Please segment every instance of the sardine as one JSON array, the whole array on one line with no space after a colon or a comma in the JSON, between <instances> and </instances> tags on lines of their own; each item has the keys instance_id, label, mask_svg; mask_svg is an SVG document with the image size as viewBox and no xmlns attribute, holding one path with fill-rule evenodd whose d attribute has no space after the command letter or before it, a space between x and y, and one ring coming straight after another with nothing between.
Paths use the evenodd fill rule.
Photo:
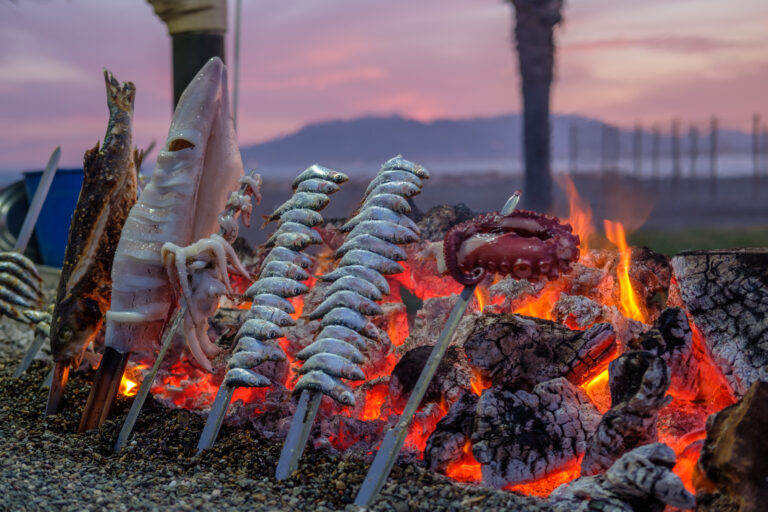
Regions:
<instances>
[{"instance_id":1,"label":"sardine","mask_svg":"<svg viewBox=\"0 0 768 512\"><path fill-rule=\"evenodd\" d=\"M364 221L385 221L405 227L413 231L416 235L420 235L420 230L415 222L408 217L383 207L370 207L361 211L341 227L339 231L348 232L360 223Z\"/></svg>"},{"instance_id":2,"label":"sardine","mask_svg":"<svg viewBox=\"0 0 768 512\"><path fill-rule=\"evenodd\" d=\"M406 227L383 220L377 221L363 221L356 225L348 235L347 239L353 238L359 235L368 234L394 244L403 244L415 242L419 240L418 235Z\"/></svg>"},{"instance_id":3,"label":"sardine","mask_svg":"<svg viewBox=\"0 0 768 512\"><path fill-rule=\"evenodd\" d=\"M274 241L275 245L279 247L284 247L296 251L301 251L313 243L312 238L306 235L299 233L281 233L275 236Z\"/></svg>"},{"instance_id":4,"label":"sardine","mask_svg":"<svg viewBox=\"0 0 768 512\"><path fill-rule=\"evenodd\" d=\"M349 290L367 298L372 300L377 301L382 299L382 294L376 286L361 278L353 276L345 276L338 279L326 289L326 294L329 296L337 291L344 290Z\"/></svg>"},{"instance_id":5,"label":"sardine","mask_svg":"<svg viewBox=\"0 0 768 512\"><path fill-rule=\"evenodd\" d=\"M265 293L252 297L252 306L258 306L260 305L278 308L289 314L295 313L295 310L292 304L284 298L278 296L273 294Z\"/></svg>"},{"instance_id":6,"label":"sardine","mask_svg":"<svg viewBox=\"0 0 768 512\"><path fill-rule=\"evenodd\" d=\"M350 238L349 236L346 241L337 250L334 255L335 258L340 258L345 254L351 250L358 249L370 251L383 256L394 261L403 261L407 260L407 255L405 251L397 245L393 244L369 234L363 234Z\"/></svg>"},{"instance_id":7,"label":"sardine","mask_svg":"<svg viewBox=\"0 0 768 512\"><path fill-rule=\"evenodd\" d=\"M338 325L350 328L355 331L364 336L380 342L381 337L377 327L358 312L346 307L337 307L328 312L323 318L321 322L321 327L326 327L332 325Z\"/></svg>"},{"instance_id":8,"label":"sardine","mask_svg":"<svg viewBox=\"0 0 768 512\"><path fill-rule=\"evenodd\" d=\"M240 368L232 368L227 373L224 380L224 384L229 387L237 388L238 387L266 387L271 386L271 381L266 377L258 373L251 370Z\"/></svg>"},{"instance_id":9,"label":"sardine","mask_svg":"<svg viewBox=\"0 0 768 512\"><path fill-rule=\"evenodd\" d=\"M378 194L376 195L372 195L365 199L359 211L361 211L369 207L377 206L386 208L399 213L406 214L411 213L411 208L406 199L398 195L392 194Z\"/></svg>"},{"instance_id":10,"label":"sardine","mask_svg":"<svg viewBox=\"0 0 768 512\"><path fill-rule=\"evenodd\" d=\"M281 328L277 325L271 322L262 319L252 318L244 322L237 334L236 338L239 339L244 337L248 337L260 339L274 339L282 337L284 334Z\"/></svg>"},{"instance_id":11,"label":"sardine","mask_svg":"<svg viewBox=\"0 0 768 512\"><path fill-rule=\"evenodd\" d=\"M384 183L395 182L408 182L421 189L423 186L422 180L410 172L397 170L381 170L370 183L367 188L364 195L366 196L370 195L375 188Z\"/></svg>"},{"instance_id":12,"label":"sardine","mask_svg":"<svg viewBox=\"0 0 768 512\"><path fill-rule=\"evenodd\" d=\"M265 216L266 222L278 220L285 212L296 209L308 209L318 211L323 209L331 201L327 195L319 193L301 192L297 192L290 198L269 215Z\"/></svg>"},{"instance_id":13,"label":"sardine","mask_svg":"<svg viewBox=\"0 0 768 512\"><path fill-rule=\"evenodd\" d=\"M319 244L323 243L322 239L317 231L308 227L303 224L295 222L288 222L280 224L275 232L264 244L265 247L270 247L276 243L276 239L280 234L287 233L296 233L304 235L310 238L312 244Z\"/></svg>"},{"instance_id":14,"label":"sardine","mask_svg":"<svg viewBox=\"0 0 768 512\"><path fill-rule=\"evenodd\" d=\"M331 181L325 179L315 178L310 178L312 179L305 180L299 183L298 187L296 188L296 192L305 192L320 193L330 195L340 190L339 186Z\"/></svg>"},{"instance_id":15,"label":"sardine","mask_svg":"<svg viewBox=\"0 0 768 512\"><path fill-rule=\"evenodd\" d=\"M309 288L303 283L282 277L269 277L259 279L255 282L246 290L245 295L249 297L264 294L270 294L285 298L300 295L308 292Z\"/></svg>"},{"instance_id":16,"label":"sardine","mask_svg":"<svg viewBox=\"0 0 768 512\"><path fill-rule=\"evenodd\" d=\"M368 267L383 275L390 275L404 272L404 268L396 262L378 254L366 250L354 249L346 253L339 262L340 267L356 265L360 265Z\"/></svg>"},{"instance_id":17,"label":"sardine","mask_svg":"<svg viewBox=\"0 0 768 512\"><path fill-rule=\"evenodd\" d=\"M380 184L371 191L370 195L373 196L381 194L394 194L405 198L409 198L419 194L420 192L420 188L406 181L397 181L393 182L389 182Z\"/></svg>"},{"instance_id":18,"label":"sardine","mask_svg":"<svg viewBox=\"0 0 768 512\"><path fill-rule=\"evenodd\" d=\"M384 163L382 170L387 169L403 170L411 173L423 179L428 179L431 175L424 167L420 165L405 159L400 155L399 155L390 159Z\"/></svg>"},{"instance_id":19,"label":"sardine","mask_svg":"<svg viewBox=\"0 0 768 512\"><path fill-rule=\"evenodd\" d=\"M362 364L365 360L363 354L353 345L342 340L333 338L321 338L306 347L296 354L296 358L300 360L306 360L317 354L324 353L332 353L340 356L356 364Z\"/></svg>"},{"instance_id":20,"label":"sardine","mask_svg":"<svg viewBox=\"0 0 768 512\"><path fill-rule=\"evenodd\" d=\"M331 376L326 374L321 371L312 371L302 376L297 383L294 389L294 393L299 393L304 390L316 391L327 395L342 404L349 406L354 406L355 402L354 395L346 385L337 378Z\"/></svg>"},{"instance_id":21,"label":"sardine","mask_svg":"<svg viewBox=\"0 0 768 512\"><path fill-rule=\"evenodd\" d=\"M295 191L301 182L312 179L321 179L331 181L337 184L345 183L349 178L344 174L317 164L313 164L295 178L292 184L292 187Z\"/></svg>"},{"instance_id":22,"label":"sardine","mask_svg":"<svg viewBox=\"0 0 768 512\"><path fill-rule=\"evenodd\" d=\"M0 287L0 298L6 302L27 308L32 307L34 303L33 302L10 290L2 287Z\"/></svg>"},{"instance_id":23,"label":"sardine","mask_svg":"<svg viewBox=\"0 0 768 512\"><path fill-rule=\"evenodd\" d=\"M338 307L346 307L354 310L363 315L369 316L382 314L382 310L380 306L371 300L352 291L344 290L340 290L328 296L310 313L309 318L312 320L317 319L322 317L331 310Z\"/></svg>"},{"instance_id":24,"label":"sardine","mask_svg":"<svg viewBox=\"0 0 768 512\"><path fill-rule=\"evenodd\" d=\"M22 254L15 251L2 251L0 254L0 262L8 262L16 265L38 280L42 280L42 278L34 264L31 260ZM105 148L108 143L105 139ZM131 87L132 87L132 84L128 83ZM129 146L130 144L130 137L129 139ZM93 149L89 151L94 151ZM86 153L87 158L88 153Z\"/></svg>"},{"instance_id":25,"label":"sardine","mask_svg":"<svg viewBox=\"0 0 768 512\"><path fill-rule=\"evenodd\" d=\"M361 265L348 265L350 266L340 267L326 274L319 276L320 280L332 282L347 276L357 277L365 280L376 286L383 295L390 295L390 288L388 282L382 275L368 267Z\"/></svg>"},{"instance_id":26,"label":"sardine","mask_svg":"<svg viewBox=\"0 0 768 512\"><path fill-rule=\"evenodd\" d=\"M301 281L309 279L309 274L301 267L290 262L273 260L265 264L259 276L263 278L270 277L283 277L294 280Z\"/></svg>"},{"instance_id":27,"label":"sardine","mask_svg":"<svg viewBox=\"0 0 768 512\"><path fill-rule=\"evenodd\" d=\"M0 300L0 313L17 321L27 323L28 321L25 317L20 309L16 306L3 300Z\"/></svg>"},{"instance_id":28,"label":"sardine","mask_svg":"<svg viewBox=\"0 0 768 512\"><path fill-rule=\"evenodd\" d=\"M262 352L270 354L271 360L276 361L280 361L285 360L285 355L280 346L276 345L274 341L268 340L260 340L250 337L243 337L238 340L235 350L235 353L244 352Z\"/></svg>"},{"instance_id":29,"label":"sardine","mask_svg":"<svg viewBox=\"0 0 768 512\"><path fill-rule=\"evenodd\" d=\"M11 261L0 261L0 273L14 276L29 286L36 290L39 290L41 285L41 278L36 277L35 275L27 271L22 267Z\"/></svg>"},{"instance_id":30,"label":"sardine","mask_svg":"<svg viewBox=\"0 0 768 512\"><path fill-rule=\"evenodd\" d=\"M295 326L295 322L291 316L279 308L271 306L257 305L252 305L250 308L250 313L255 317L272 323L281 327Z\"/></svg>"},{"instance_id":31,"label":"sardine","mask_svg":"<svg viewBox=\"0 0 768 512\"><path fill-rule=\"evenodd\" d=\"M368 338L349 328L341 325L328 325L323 328L316 338L317 339L331 338L341 340L350 344L351 344L360 350L365 350L376 343L375 340Z\"/></svg>"},{"instance_id":32,"label":"sardine","mask_svg":"<svg viewBox=\"0 0 768 512\"><path fill-rule=\"evenodd\" d=\"M6 288L17 295L21 296L34 303L39 302L42 297L41 291L32 287L14 275L5 273L0 273L0 287Z\"/></svg>"},{"instance_id":33,"label":"sardine","mask_svg":"<svg viewBox=\"0 0 768 512\"><path fill-rule=\"evenodd\" d=\"M278 228L282 225L289 222L294 222L310 227L314 227L323 223L323 218L319 213L313 210L305 208L297 208L299 209L290 210L282 214L278 223Z\"/></svg>"},{"instance_id":34,"label":"sardine","mask_svg":"<svg viewBox=\"0 0 768 512\"><path fill-rule=\"evenodd\" d=\"M312 267L314 263L314 259L305 254L300 253L287 248L279 246L272 248L262 264L262 268L264 268L272 261L276 261L289 262L299 266L305 269Z\"/></svg>"},{"instance_id":35,"label":"sardine","mask_svg":"<svg viewBox=\"0 0 768 512\"><path fill-rule=\"evenodd\" d=\"M251 369L267 361L281 361L285 360L285 356L282 351L274 347L264 345L264 350L250 351L239 351L231 356L228 362L228 368L236 368Z\"/></svg>"},{"instance_id":36,"label":"sardine","mask_svg":"<svg viewBox=\"0 0 768 512\"><path fill-rule=\"evenodd\" d=\"M318 353L306 360L300 369L298 369L298 373L303 375L313 371L320 371L333 377L351 380L365 380L365 375L361 369L353 363L341 356L331 353Z\"/></svg>"}]
</instances>

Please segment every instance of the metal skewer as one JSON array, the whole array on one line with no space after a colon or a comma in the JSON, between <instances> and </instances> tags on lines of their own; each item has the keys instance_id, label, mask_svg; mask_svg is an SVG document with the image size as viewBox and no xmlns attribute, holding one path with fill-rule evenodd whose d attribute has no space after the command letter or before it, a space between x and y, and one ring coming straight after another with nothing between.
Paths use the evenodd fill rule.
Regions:
<instances>
[{"instance_id":1,"label":"metal skewer","mask_svg":"<svg viewBox=\"0 0 768 512\"><path fill-rule=\"evenodd\" d=\"M407 436L410 424L447 349L473 295L476 284L464 287L441 333L397 423L387 431L375 458L357 495L354 504L360 506L369 506L377 496L386 481ZM520 193L518 190L506 203L501 212L504 216L514 211L520 198Z\"/></svg>"}]
</instances>

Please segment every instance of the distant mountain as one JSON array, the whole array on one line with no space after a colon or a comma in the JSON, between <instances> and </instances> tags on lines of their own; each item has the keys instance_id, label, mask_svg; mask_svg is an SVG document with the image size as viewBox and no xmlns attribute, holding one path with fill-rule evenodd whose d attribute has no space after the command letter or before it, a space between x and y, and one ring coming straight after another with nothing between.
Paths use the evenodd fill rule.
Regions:
<instances>
[{"instance_id":1,"label":"distant mountain","mask_svg":"<svg viewBox=\"0 0 768 512\"><path fill-rule=\"evenodd\" d=\"M345 169L368 169L371 173L378 169L376 165L397 154L427 165L438 166L442 169L503 170L519 170L521 158L521 117L518 113L493 117L423 122L398 116L384 117L366 117L309 124L294 133L259 144L241 148L246 165L294 172L301 167L316 162ZM606 125L600 120L574 115L553 115L551 123L553 159L568 159L570 152L570 135L576 133L578 162L598 162L604 157L625 159L631 156L634 135L632 129L623 129ZM752 136L744 133L724 130L719 133L719 149L722 154L750 152ZM701 127L697 143L700 160L708 155L708 133ZM688 128L682 127L680 141L681 158L687 158L690 151ZM668 134L668 127L664 127L665 133L660 138L659 151L662 156L671 154L671 138ZM642 154L651 155L652 136L649 131L642 131ZM603 138L608 141L603 150Z\"/></svg>"}]
</instances>

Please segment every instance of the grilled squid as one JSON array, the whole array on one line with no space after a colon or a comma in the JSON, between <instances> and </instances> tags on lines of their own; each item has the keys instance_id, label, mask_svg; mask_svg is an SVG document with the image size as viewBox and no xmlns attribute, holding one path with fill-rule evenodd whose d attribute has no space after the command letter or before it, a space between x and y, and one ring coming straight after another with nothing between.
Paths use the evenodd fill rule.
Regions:
<instances>
[{"instance_id":1,"label":"grilled squid","mask_svg":"<svg viewBox=\"0 0 768 512\"><path fill-rule=\"evenodd\" d=\"M429 173L422 167L398 156L387 161L367 189L362 205L353 217L343 226L342 231L349 232L345 241L337 251L338 267L319 279L334 282L325 292L324 300L309 314L310 319L320 318L322 330L311 344L298 353L296 357L304 362L298 372L301 376L294 390L295 394L305 390L317 391L327 395L343 405L354 406L354 394L342 380L362 380L366 377L358 365L364 362L362 350L380 341L381 335L377 327L366 317L379 315L383 312L376 301L390 292L387 280L382 276L402 272L403 268L396 262L406 260L406 253L398 246L419 240L418 228L404 213L411 212L407 199L419 193L422 187L421 179L429 177Z\"/></svg>"},{"instance_id":2,"label":"grilled squid","mask_svg":"<svg viewBox=\"0 0 768 512\"><path fill-rule=\"evenodd\" d=\"M302 282L310 278L305 269L312 265L312 259L300 251L313 244L319 244L323 241L312 227L322 223L322 218L318 212L324 208L330 199L326 196L339 190L339 186L348 180L346 175L318 165L313 165L301 173L293 183L294 195L266 217L267 221L278 220L278 227L265 246L273 247L263 262L257 279L245 292L253 301L245 322L236 337L237 345L234 353L229 362L224 384L231 387L265 387L271 384L268 378L258 373L256 368L264 362L285 360L285 354L276 340L284 335L282 328L294 325L294 321L289 315L295 311L287 299L305 294L310 289Z\"/></svg>"}]
</instances>

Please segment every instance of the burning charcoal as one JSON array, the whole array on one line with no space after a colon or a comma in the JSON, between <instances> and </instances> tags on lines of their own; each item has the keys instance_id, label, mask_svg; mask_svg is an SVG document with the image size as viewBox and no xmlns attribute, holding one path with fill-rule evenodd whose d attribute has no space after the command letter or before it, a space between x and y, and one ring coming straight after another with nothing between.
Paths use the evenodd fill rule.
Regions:
<instances>
[{"instance_id":1,"label":"burning charcoal","mask_svg":"<svg viewBox=\"0 0 768 512\"><path fill-rule=\"evenodd\" d=\"M695 385L698 368L698 363L693 355L692 344L692 333L686 316L682 309L676 307L663 310L654 323L653 328L631 341L628 345L635 350L643 350L654 354L664 359L669 367L671 376L671 387L679 395L683 395L693 398L696 393Z\"/></svg>"},{"instance_id":2,"label":"burning charcoal","mask_svg":"<svg viewBox=\"0 0 768 512\"><path fill-rule=\"evenodd\" d=\"M529 482L561 469L574 462L586 450L586 441L597 426L600 416L584 392L562 377L538 384L531 393L521 390L514 392L493 388L484 391L478 402L474 427L471 437L473 455L482 466L483 484L498 487Z\"/></svg>"},{"instance_id":3,"label":"burning charcoal","mask_svg":"<svg viewBox=\"0 0 768 512\"><path fill-rule=\"evenodd\" d=\"M641 285L634 288L644 299L645 308L653 319L660 312L664 302L658 299L657 294L665 297L670 287L672 272L669 257L653 251L646 247L632 247L629 276L635 285Z\"/></svg>"},{"instance_id":4,"label":"burning charcoal","mask_svg":"<svg viewBox=\"0 0 768 512\"><path fill-rule=\"evenodd\" d=\"M698 508L705 511L726 510L756 511L765 509L768 498L768 440L766 436L768 425L768 383L760 381L753 383L745 396L737 403L710 417L707 422L707 435L694 476L694 483L697 489L697 499L707 504ZM730 508L716 506L717 502L730 503Z\"/></svg>"},{"instance_id":5,"label":"burning charcoal","mask_svg":"<svg viewBox=\"0 0 768 512\"><path fill-rule=\"evenodd\" d=\"M672 472L675 461L675 452L661 442L638 447L621 457L602 475L581 477L567 484L562 485L553 491L549 497L549 502L553 505L555 512L583 512L600 510L622 512L646 511L651 512L661 512L668 505L682 509L692 509L696 503L693 495L687 491L679 477Z\"/></svg>"},{"instance_id":6,"label":"burning charcoal","mask_svg":"<svg viewBox=\"0 0 768 512\"><path fill-rule=\"evenodd\" d=\"M461 457L464 445L469 441L475 419L475 411L479 397L471 392L465 392L451 407L449 411L438 423L435 429L428 439L424 454L424 461L427 467L433 471L444 473L449 464L457 460Z\"/></svg>"},{"instance_id":7,"label":"burning charcoal","mask_svg":"<svg viewBox=\"0 0 768 512\"><path fill-rule=\"evenodd\" d=\"M682 301L702 335L704 343L712 355L714 361L738 396L743 396L754 381L768 380L768 295L768 249L728 250L687 252L673 258L672 263Z\"/></svg>"},{"instance_id":8,"label":"burning charcoal","mask_svg":"<svg viewBox=\"0 0 768 512\"><path fill-rule=\"evenodd\" d=\"M439 403L442 397L450 404L456 401L460 395L470 388L471 376L471 371L468 367L463 352L457 347L451 346L447 350L432 380L422 401L422 405L431 402ZM433 349L433 345L426 345L417 347L405 353L392 370L389 390L392 401L400 403L404 406L420 375Z\"/></svg>"},{"instance_id":9,"label":"burning charcoal","mask_svg":"<svg viewBox=\"0 0 768 512\"><path fill-rule=\"evenodd\" d=\"M541 280L536 283L532 283L525 279L516 279L511 277L507 277L489 287L489 293L492 298L503 297L502 303L498 305L493 305L486 307L485 312L498 312L500 313L514 310L521 306L525 299L537 296L546 285L546 281Z\"/></svg>"},{"instance_id":10,"label":"burning charcoal","mask_svg":"<svg viewBox=\"0 0 768 512\"><path fill-rule=\"evenodd\" d=\"M553 309L553 319L560 323L582 329L589 327L596 323L609 321L610 315L609 308L590 299L581 295L576 296L561 294Z\"/></svg>"},{"instance_id":11,"label":"burning charcoal","mask_svg":"<svg viewBox=\"0 0 768 512\"><path fill-rule=\"evenodd\" d=\"M472 366L478 368L484 376L490 379L494 386L504 389L522 389L530 391L536 384L559 377L565 377L577 384L581 383L614 354L616 347L614 329L608 324L598 324L585 331L574 331L551 321L511 314L498 315L486 315L479 318L472 333L464 344L464 349Z\"/></svg>"},{"instance_id":12,"label":"burning charcoal","mask_svg":"<svg viewBox=\"0 0 768 512\"><path fill-rule=\"evenodd\" d=\"M432 207L417 224L422 232L422 239L430 241L442 241L450 228L462 222L472 219L477 214L462 203L455 206L443 205Z\"/></svg>"},{"instance_id":13,"label":"burning charcoal","mask_svg":"<svg viewBox=\"0 0 768 512\"><path fill-rule=\"evenodd\" d=\"M437 340L446 322L453 307L458 299L458 295L450 295L443 297L433 297L424 301L422 307L416 314L410 334L402 349L406 351L421 345L432 344ZM461 320L451 344L461 346L473 330L477 319L480 315L476 313L467 313Z\"/></svg>"},{"instance_id":14,"label":"burning charcoal","mask_svg":"<svg viewBox=\"0 0 768 512\"><path fill-rule=\"evenodd\" d=\"M663 359L648 352L633 351L624 354L609 364L609 383L611 391L612 407L603 417L594 434L589 440L587 449L582 462L582 475L593 475L604 471L622 455L635 447L656 442L658 437L657 427L659 410L668 404L672 398L665 395L670 381L668 366Z\"/></svg>"}]
</instances>

